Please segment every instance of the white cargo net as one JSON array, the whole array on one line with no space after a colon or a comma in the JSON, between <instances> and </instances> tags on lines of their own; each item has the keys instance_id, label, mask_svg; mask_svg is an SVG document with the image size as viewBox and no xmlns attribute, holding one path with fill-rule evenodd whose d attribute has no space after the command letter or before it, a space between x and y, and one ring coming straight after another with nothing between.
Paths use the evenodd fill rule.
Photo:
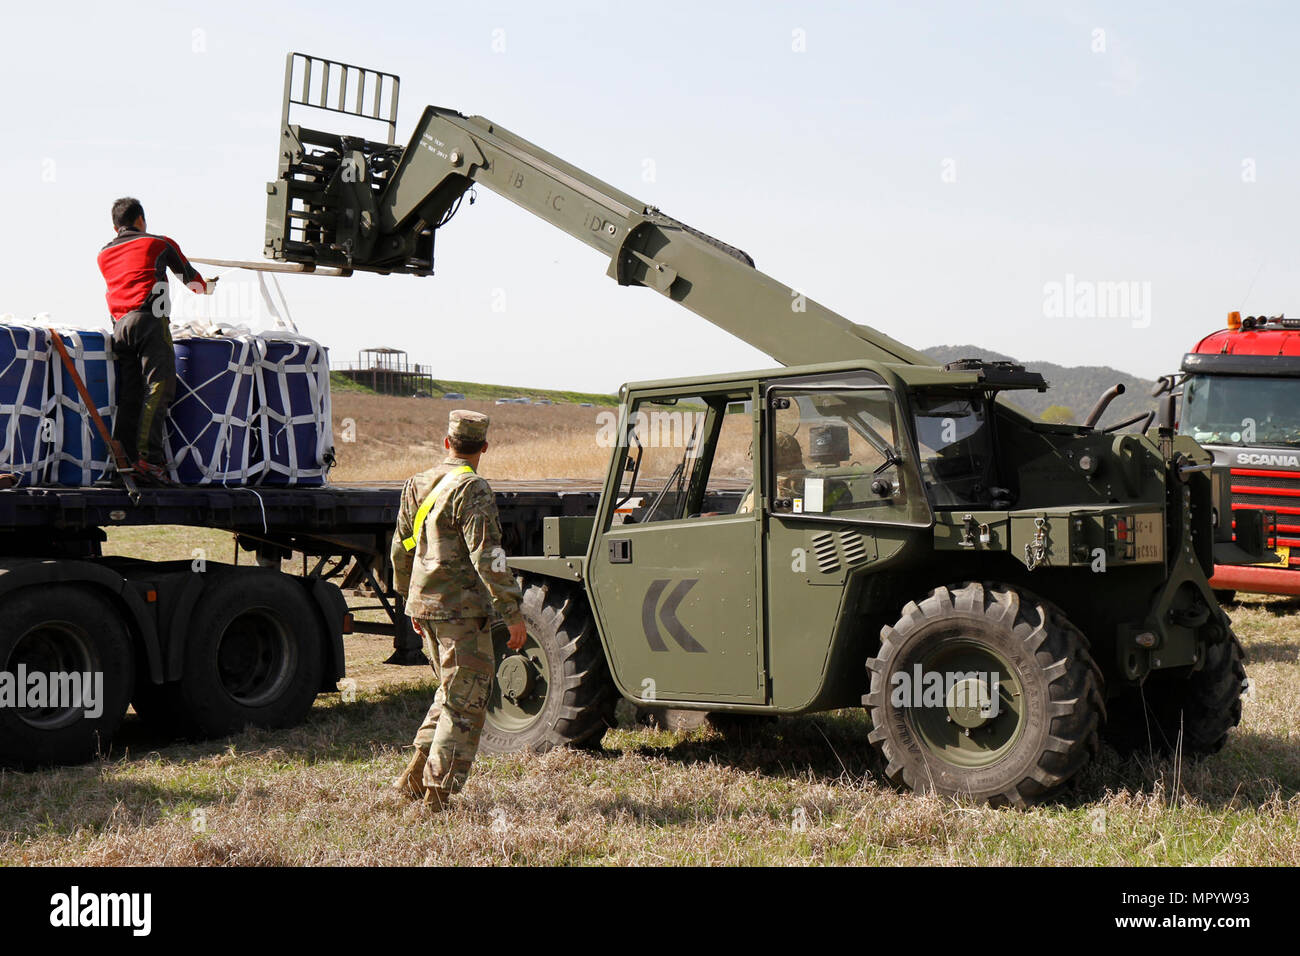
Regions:
<instances>
[{"instance_id":1,"label":"white cargo net","mask_svg":"<svg viewBox=\"0 0 1300 956\"><path fill-rule=\"evenodd\" d=\"M177 379L177 392L168 421L168 459L172 479L193 482L193 477L182 472L185 461L200 473L199 484L243 485L323 484L333 463L332 414L327 350L316 341L283 329L259 334L243 326L198 320L172 328L178 344L198 338L231 342L231 356L226 366L201 383ZM182 403L200 405L201 413L187 407L183 418L197 417L199 423L186 429L177 423L175 412ZM230 387L208 388L222 379L229 379ZM251 388L244 389L242 379L252 375Z\"/></svg>"},{"instance_id":2,"label":"white cargo net","mask_svg":"<svg viewBox=\"0 0 1300 956\"><path fill-rule=\"evenodd\" d=\"M204 381L196 382L177 376L175 395L166 420L165 445L171 479L189 484L247 485L254 482L263 471L264 463L254 455L256 442L255 376L260 345L257 336L247 333L233 333L225 335L188 335L174 340L178 347L203 341L227 343L230 351L226 363Z\"/></svg>"},{"instance_id":3,"label":"white cargo net","mask_svg":"<svg viewBox=\"0 0 1300 956\"><path fill-rule=\"evenodd\" d=\"M53 450L51 427L45 424L50 346L47 333L34 327L14 326L12 316L4 316L0 321L0 336L8 340L9 346L5 351L8 361L0 371L0 381L18 379L16 392L6 387L0 398L0 412L4 417L3 439L0 443L0 469L18 475L24 485L44 481Z\"/></svg>"},{"instance_id":4,"label":"white cargo net","mask_svg":"<svg viewBox=\"0 0 1300 956\"><path fill-rule=\"evenodd\" d=\"M107 472L112 462L112 453L100 436L96 426L86 411L81 395L68 375L61 358L50 341L48 345L50 376L44 415L53 421L54 446L51 451L46 480L65 485L91 485ZM109 332L56 327L80 378L96 400L97 410L110 430L116 405L116 369L112 352L112 338ZM100 396L94 394L102 382L104 387ZM103 374L90 375L92 368Z\"/></svg>"},{"instance_id":5,"label":"white cargo net","mask_svg":"<svg viewBox=\"0 0 1300 956\"><path fill-rule=\"evenodd\" d=\"M332 414L327 350L315 341L300 335L280 331L259 337L260 352L257 377L265 467L260 484L322 483L333 463ZM306 396L291 387L295 378L306 386ZM272 357L272 352L285 354Z\"/></svg>"}]
</instances>

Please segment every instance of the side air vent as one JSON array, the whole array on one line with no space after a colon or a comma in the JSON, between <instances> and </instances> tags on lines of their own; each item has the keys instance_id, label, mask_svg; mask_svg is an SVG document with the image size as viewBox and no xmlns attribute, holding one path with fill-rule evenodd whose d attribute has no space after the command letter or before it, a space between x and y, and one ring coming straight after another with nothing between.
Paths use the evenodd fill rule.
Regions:
<instances>
[{"instance_id":1,"label":"side air vent","mask_svg":"<svg viewBox=\"0 0 1300 956\"><path fill-rule=\"evenodd\" d=\"M853 532L840 532L840 546L846 563L850 566L865 564L870 560L861 535Z\"/></svg>"},{"instance_id":2,"label":"side air vent","mask_svg":"<svg viewBox=\"0 0 1300 956\"><path fill-rule=\"evenodd\" d=\"M812 536L811 542L814 556L820 571L825 574L833 573L839 569L840 565L838 557L834 535L828 531Z\"/></svg>"}]
</instances>

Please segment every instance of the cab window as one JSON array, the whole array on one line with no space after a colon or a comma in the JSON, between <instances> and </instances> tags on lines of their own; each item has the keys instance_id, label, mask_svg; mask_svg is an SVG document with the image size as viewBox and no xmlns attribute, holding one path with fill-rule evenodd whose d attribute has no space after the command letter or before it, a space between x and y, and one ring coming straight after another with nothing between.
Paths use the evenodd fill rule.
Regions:
<instances>
[{"instance_id":1,"label":"cab window","mask_svg":"<svg viewBox=\"0 0 1300 956\"><path fill-rule=\"evenodd\" d=\"M902 424L894 395L888 388L773 389L769 393L769 492L773 514L799 514L840 517L895 523L928 523L930 518L907 431Z\"/></svg>"},{"instance_id":2,"label":"cab window","mask_svg":"<svg viewBox=\"0 0 1300 956\"><path fill-rule=\"evenodd\" d=\"M619 499L616 506L615 520L642 523L695 518L715 518L733 515L753 486L755 471L752 456L753 416L752 394L745 392L642 398L632 405L627 422Z\"/></svg>"}]
</instances>

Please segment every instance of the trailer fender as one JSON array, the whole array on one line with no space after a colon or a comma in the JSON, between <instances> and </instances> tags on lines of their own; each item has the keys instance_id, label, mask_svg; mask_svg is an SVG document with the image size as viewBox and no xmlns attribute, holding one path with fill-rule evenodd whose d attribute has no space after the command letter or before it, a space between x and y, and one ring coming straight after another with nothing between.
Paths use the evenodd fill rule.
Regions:
<instances>
[{"instance_id":1,"label":"trailer fender","mask_svg":"<svg viewBox=\"0 0 1300 956\"><path fill-rule=\"evenodd\" d=\"M182 585L166 630L167 638L165 675L163 679L168 682L180 680L183 672L187 636L194 608L205 586L205 573L194 572L190 574Z\"/></svg>"},{"instance_id":2,"label":"trailer fender","mask_svg":"<svg viewBox=\"0 0 1300 956\"><path fill-rule=\"evenodd\" d=\"M343 639L345 620L349 610L346 600L337 586L320 578L309 578L303 582L313 602L318 609L325 640L323 645L324 661L321 691L327 693L337 692L337 682L346 676L346 669Z\"/></svg>"},{"instance_id":3,"label":"trailer fender","mask_svg":"<svg viewBox=\"0 0 1300 956\"><path fill-rule=\"evenodd\" d=\"M86 584L106 593L121 613L132 635L142 648L151 680L159 683L163 678L162 656L154 616L148 604L128 583L126 579L111 569L92 562L50 559L0 563L0 596L24 588L57 583Z\"/></svg>"}]
</instances>

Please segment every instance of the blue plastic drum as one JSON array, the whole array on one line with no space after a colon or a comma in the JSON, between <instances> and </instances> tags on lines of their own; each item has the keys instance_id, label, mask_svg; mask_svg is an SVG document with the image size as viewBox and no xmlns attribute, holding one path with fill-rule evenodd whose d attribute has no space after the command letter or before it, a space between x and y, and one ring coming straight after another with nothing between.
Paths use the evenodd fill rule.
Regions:
<instances>
[{"instance_id":1,"label":"blue plastic drum","mask_svg":"<svg viewBox=\"0 0 1300 956\"><path fill-rule=\"evenodd\" d=\"M48 365L50 354L49 338L45 330L33 327L0 325L0 471L16 474L23 485L42 483L53 437L52 428L42 426L46 404Z\"/></svg>"},{"instance_id":2,"label":"blue plastic drum","mask_svg":"<svg viewBox=\"0 0 1300 956\"><path fill-rule=\"evenodd\" d=\"M323 485L333 459L332 434L330 416L328 357L325 347L305 339L279 339L263 338L263 355L259 365L259 389L262 401L260 412L265 469L260 483L278 485Z\"/></svg>"},{"instance_id":3,"label":"blue plastic drum","mask_svg":"<svg viewBox=\"0 0 1300 956\"><path fill-rule=\"evenodd\" d=\"M59 450L53 465L51 479L56 484L72 486L89 486L105 474L112 461L110 452L85 408L78 390L57 352L52 352L49 360L52 371L55 428L58 432ZM110 333L96 331L58 330L80 376L106 425L111 431L116 395L116 371Z\"/></svg>"},{"instance_id":4,"label":"blue plastic drum","mask_svg":"<svg viewBox=\"0 0 1300 956\"><path fill-rule=\"evenodd\" d=\"M177 379L175 397L166 422L166 451L174 479L184 484L206 484L241 485L252 482L263 468L253 435L256 362L255 342L249 338L217 338L187 337L175 339Z\"/></svg>"}]
</instances>

